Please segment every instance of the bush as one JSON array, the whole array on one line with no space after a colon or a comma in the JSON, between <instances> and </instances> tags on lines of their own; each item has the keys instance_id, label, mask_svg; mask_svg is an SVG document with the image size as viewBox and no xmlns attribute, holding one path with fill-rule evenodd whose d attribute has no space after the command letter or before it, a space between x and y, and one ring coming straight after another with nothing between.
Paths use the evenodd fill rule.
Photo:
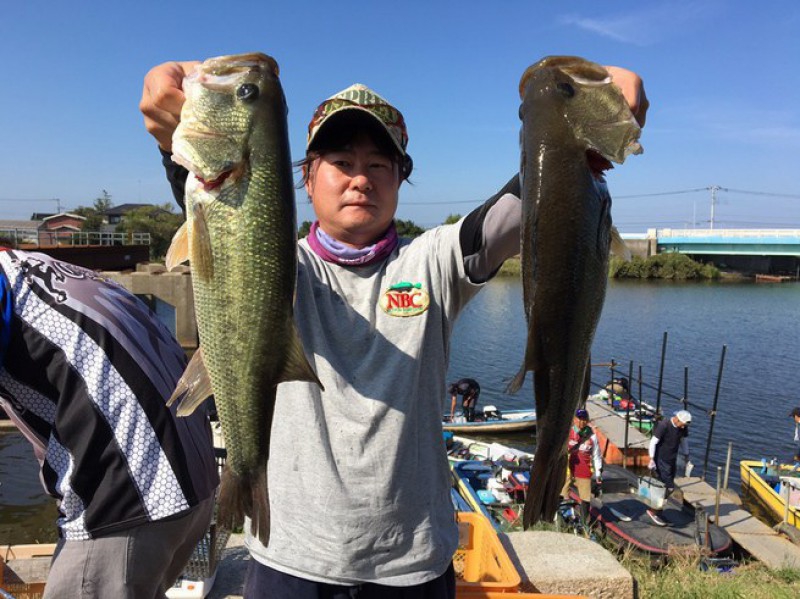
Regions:
<instances>
[{"instance_id":1,"label":"bush","mask_svg":"<svg viewBox=\"0 0 800 599\"><path fill-rule=\"evenodd\" d=\"M609 266L609 276L613 278L663 279L685 280L694 279L718 279L721 272L712 264L701 264L682 254L674 253L663 253L645 259L635 256L628 262L617 256L612 257Z\"/></svg>"}]
</instances>

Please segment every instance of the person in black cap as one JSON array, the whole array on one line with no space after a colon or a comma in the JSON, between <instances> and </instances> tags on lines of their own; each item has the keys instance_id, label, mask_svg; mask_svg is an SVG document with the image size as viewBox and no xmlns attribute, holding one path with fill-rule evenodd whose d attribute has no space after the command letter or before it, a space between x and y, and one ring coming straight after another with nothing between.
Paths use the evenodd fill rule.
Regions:
<instances>
[{"instance_id":1,"label":"person in black cap","mask_svg":"<svg viewBox=\"0 0 800 599\"><path fill-rule=\"evenodd\" d=\"M794 436L794 453L793 460L796 462L800 462L800 407L794 407L790 413L790 417L792 417L795 425Z\"/></svg>"},{"instance_id":2,"label":"person in black cap","mask_svg":"<svg viewBox=\"0 0 800 599\"><path fill-rule=\"evenodd\" d=\"M462 413L467 422L473 422L475 418L475 411L480 393L480 386L477 381L471 378L463 378L450 384L447 391L451 394L451 404L450 419L452 420L454 415L456 402L458 394L462 396Z\"/></svg>"}]
</instances>

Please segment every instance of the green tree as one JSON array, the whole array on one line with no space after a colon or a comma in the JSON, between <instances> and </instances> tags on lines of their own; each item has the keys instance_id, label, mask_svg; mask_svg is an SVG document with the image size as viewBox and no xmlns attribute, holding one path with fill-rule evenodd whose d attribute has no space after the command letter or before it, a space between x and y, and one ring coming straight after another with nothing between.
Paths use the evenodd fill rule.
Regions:
<instances>
[{"instance_id":1,"label":"green tree","mask_svg":"<svg viewBox=\"0 0 800 599\"><path fill-rule=\"evenodd\" d=\"M166 203L160 206L153 205L137 208L125 214L115 232L123 232L129 235L136 233L149 233L151 237L150 248L150 260L162 260L165 256L175 233L184 221L183 215L174 213L172 203Z\"/></svg>"},{"instance_id":2,"label":"green tree","mask_svg":"<svg viewBox=\"0 0 800 599\"><path fill-rule=\"evenodd\" d=\"M91 207L80 206L71 212L86 218L81 227L82 231L93 232L99 231L104 221L104 212L113 206L113 202L111 196L106 190L102 190L102 195L95 199Z\"/></svg>"},{"instance_id":3,"label":"green tree","mask_svg":"<svg viewBox=\"0 0 800 599\"><path fill-rule=\"evenodd\" d=\"M420 227L410 220L395 219L395 222L398 236L403 237L412 238L417 237L423 233L424 229Z\"/></svg>"},{"instance_id":4,"label":"green tree","mask_svg":"<svg viewBox=\"0 0 800 599\"><path fill-rule=\"evenodd\" d=\"M460 220L462 216L459 214L451 214L449 215L448 215L443 224L447 225L448 224L454 224Z\"/></svg>"},{"instance_id":5,"label":"green tree","mask_svg":"<svg viewBox=\"0 0 800 599\"><path fill-rule=\"evenodd\" d=\"M311 221L303 221L300 226L298 230L298 239L305 238L309 234L311 225L312 225Z\"/></svg>"}]
</instances>

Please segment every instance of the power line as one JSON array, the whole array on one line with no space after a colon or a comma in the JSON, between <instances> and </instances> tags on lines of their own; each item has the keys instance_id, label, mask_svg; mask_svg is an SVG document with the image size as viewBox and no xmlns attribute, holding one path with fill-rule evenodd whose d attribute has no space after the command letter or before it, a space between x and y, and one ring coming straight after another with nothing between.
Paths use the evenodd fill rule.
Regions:
<instances>
[{"instance_id":1,"label":"power line","mask_svg":"<svg viewBox=\"0 0 800 599\"><path fill-rule=\"evenodd\" d=\"M757 191L734 189L714 185L705 187L641 194L620 195L612 194L613 199L635 199L653 197L659 197L689 194L703 192L724 192L748 195L763 196L796 199L800 199L800 195L796 194L787 194ZM464 205L469 204L476 205L485 201L485 199L474 199L473 200L439 201L402 202L403 205Z\"/></svg>"},{"instance_id":2,"label":"power line","mask_svg":"<svg viewBox=\"0 0 800 599\"><path fill-rule=\"evenodd\" d=\"M783 194L767 192L740 190L727 188L723 190L725 191L735 193L763 196L777 197L795 199L800 199L800 195L794 194Z\"/></svg>"},{"instance_id":3,"label":"power line","mask_svg":"<svg viewBox=\"0 0 800 599\"><path fill-rule=\"evenodd\" d=\"M484 199L460 201L447 201L435 202L431 201L411 202L401 201L402 205L445 205L468 204L480 204L486 201L487 198Z\"/></svg>"},{"instance_id":4,"label":"power line","mask_svg":"<svg viewBox=\"0 0 800 599\"><path fill-rule=\"evenodd\" d=\"M703 188L699 188L683 190L664 192L630 195L612 195L612 199L628 199L663 196L678 195L711 190L711 187L705 187Z\"/></svg>"}]
</instances>

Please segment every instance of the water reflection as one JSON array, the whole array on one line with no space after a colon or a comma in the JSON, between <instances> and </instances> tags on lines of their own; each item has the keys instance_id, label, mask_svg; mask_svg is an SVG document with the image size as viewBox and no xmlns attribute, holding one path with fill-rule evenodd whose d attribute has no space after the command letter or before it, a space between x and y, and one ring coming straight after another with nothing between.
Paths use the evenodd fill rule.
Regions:
<instances>
[{"instance_id":1,"label":"water reflection","mask_svg":"<svg viewBox=\"0 0 800 599\"><path fill-rule=\"evenodd\" d=\"M39 468L30 445L22 435L14 430L0 432L0 544L44 542L53 542L57 539L56 522L58 515L54 500L45 494L38 477Z\"/></svg>"}]
</instances>

